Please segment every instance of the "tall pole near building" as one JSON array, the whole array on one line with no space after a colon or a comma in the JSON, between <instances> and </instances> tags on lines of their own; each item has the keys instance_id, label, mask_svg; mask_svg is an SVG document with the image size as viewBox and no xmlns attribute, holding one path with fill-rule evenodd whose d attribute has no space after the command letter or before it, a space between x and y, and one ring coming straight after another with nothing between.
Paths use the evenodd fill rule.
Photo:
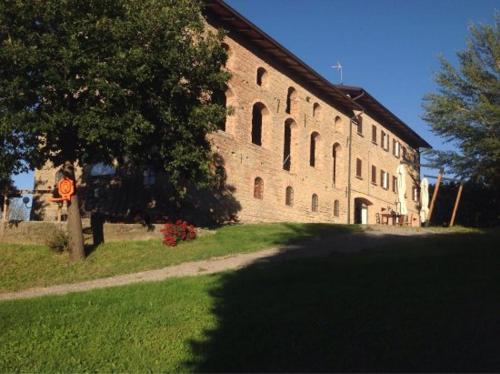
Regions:
<instances>
[{"instance_id":1,"label":"tall pole near building","mask_svg":"<svg viewBox=\"0 0 500 374\"><path fill-rule=\"evenodd\" d=\"M431 219L435 203L435 201L437 197L437 193L438 193L444 170L440 169L437 179L432 198L431 203L429 209L429 213L428 218L425 226L429 226L430 224Z\"/></svg>"},{"instance_id":2,"label":"tall pole near building","mask_svg":"<svg viewBox=\"0 0 500 374\"><path fill-rule=\"evenodd\" d=\"M351 118L349 122L349 128L348 159L348 174L347 195L347 201L348 199L347 208L347 224L351 224L351 174L352 152L352 131L353 119Z\"/></svg>"},{"instance_id":3,"label":"tall pole near building","mask_svg":"<svg viewBox=\"0 0 500 374\"><path fill-rule=\"evenodd\" d=\"M460 200L463 188L463 183L460 183L460 184L455 202L453 210L452 215L450 222L449 227L451 227L454 225L456 214Z\"/></svg>"}]
</instances>

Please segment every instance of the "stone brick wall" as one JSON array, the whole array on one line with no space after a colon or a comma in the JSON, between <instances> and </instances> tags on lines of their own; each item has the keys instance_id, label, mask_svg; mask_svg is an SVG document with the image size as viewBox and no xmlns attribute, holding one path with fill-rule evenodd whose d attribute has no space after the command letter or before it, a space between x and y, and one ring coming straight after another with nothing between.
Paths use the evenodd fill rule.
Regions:
<instances>
[{"instance_id":1,"label":"stone brick wall","mask_svg":"<svg viewBox=\"0 0 500 374\"><path fill-rule=\"evenodd\" d=\"M215 151L221 154L224 159L229 184L235 187L234 195L242 207L239 217L243 221L266 221L347 222L348 143L350 118L322 99L281 70L278 64L263 57L242 41L227 37L225 41L229 49L229 59L227 67L233 74L226 103L234 108L234 114L228 118L225 131L219 131L211 136ZM368 223L376 223L376 213L380 213L382 208L396 209L397 194L392 191L392 179L402 158L393 156L393 139L397 139L411 156L417 152L392 133L390 129L363 113L363 135L358 134L353 125L351 177L352 187L350 222L354 222L354 199L361 196L371 203L368 209ZM267 115L263 122L263 136L262 147L251 143L252 107L257 102L263 103L267 109ZM407 204L410 215L416 218L412 224L418 225L418 204L412 201L412 187L419 178L418 171L408 167L407 186ZM285 121L293 119L291 149L291 171L283 170L284 133ZM318 132L317 161L314 167L309 166L310 138L313 132ZM287 92L291 86L298 92L290 115L285 112ZM254 181L257 176L264 180L263 200L254 198ZM294 189L294 206L285 205L285 192L288 185ZM380 184L380 169L389 173L389 189L383 189ZM380 145L382 129L389 135L389 150L384 150ZM333 184L333 162L332 151L337 146L337 163L336 182ZM261 67L267 72L262 86L257 85L257 71ZM362 160L362 179L355 177L356 157ZM371 183L371 164L377 166L377 185ZM319 208L317 212L312 211L312 194L318 194ZM338 217L334 216L334 200L340 202L340 213ZM372 125L377 126L377 144L372 142ZM318 103L320 108L313 113L313 107Z\"/></svg>"}]
</instances>

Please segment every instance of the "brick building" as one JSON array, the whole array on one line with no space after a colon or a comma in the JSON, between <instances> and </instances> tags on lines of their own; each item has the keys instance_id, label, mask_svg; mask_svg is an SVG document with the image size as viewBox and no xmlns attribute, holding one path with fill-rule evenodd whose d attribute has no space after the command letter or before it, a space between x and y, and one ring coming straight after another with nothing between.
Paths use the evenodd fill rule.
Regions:
<instances>
[{"instance_id":1,"label":"brick building","mask_svg":"<svg viewBox=\"0 0 500 374\"><path fill-rule=\"evenodd\" d=\"M418 225L419 199L419 149L430 147L428 143L362 88L331 84L290 52L222 1L216 0L207 5L206 16L209 28L225 28L228 32L225 42L229 57L226 67L233 73L226 92L226 103L235 110L226 120L225 129L209 135L213 148L225 170L226 182L238 206L236 214L241 222L272 221L290 221L356 223L375 223L383 210L398 210L396 170L402 162L406 168L406 199L409 221L412 225ZM40 189L54 184L55 171L49 167L35 173L36 185ZM55 217L54 208L47 205L46 219ZM45 200L46 196L39 196L39 200Z\"/></svg>"}]
</instances>

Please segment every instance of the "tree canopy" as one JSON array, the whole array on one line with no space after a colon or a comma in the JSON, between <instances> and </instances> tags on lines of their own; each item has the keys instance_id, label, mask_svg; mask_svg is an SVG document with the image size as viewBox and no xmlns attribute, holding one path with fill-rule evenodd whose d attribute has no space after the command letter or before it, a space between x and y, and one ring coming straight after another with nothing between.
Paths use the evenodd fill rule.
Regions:
<instances>
[{"instance_id":1,"label":"tree canopy","mask_svg":"<svg viewBox=\"0 0 500 374\"><path fill-rule=\"evenodd\" d=\"M221 42L222 35L205 32L200 2L193 0L47 0L42 5L34 0L1 2L0 8L0 120L22 134L25 144L31 146L25 156L32 167L38 167L48 160L59 166L67 161L84 163L122 161L151 166L165 170L174 184L183 178L201 181L207 175L210 150L204 135L216 128L225 115L225 108L210 100L210 92L222 88L229 76L222 68L227 57Z\"/></svg>"},{"instance_id":2,"label":"tree canopy","mask_svg":"<svg viewBox=\"0 0 500 374\"><path fill-rule=\"evenodd\" d=\"M74 177L74 166L100 162L114 162L164 171L169 182L180 192L188 182L202 185L210 180L211 148L205 136L225 121L226 108L217 101L215 93L223 90L230 75L223 67L228 56L222 44L223 32L208 32L202 14L202 3L198 0L44 0L0 1L0 141L2 141L1 173L13 168L11 155L18 157L17 151L22 150L22 158L30 168L40 167L49 161L56 167L64 165L64 172ZM68 225L74 237L79 237L79 257L84 256L78 198L75 194L68 206Z\"/></svg>"},{"instance_id":3,"label":"tree canopy","mask_svg":"<svg viewBox=\"0 0 500 374\"><path fill-rule=\"evenodd\" d=\"M465 50L457 54L459 67L455 68L446 58L441 58L441 70L435 77L440 91L424 96L424 118L431 126L433 131L458 147L456 151L434 151L430 153L430 159L440 166L449 166L453 172L462 177L498 186L500 182L500 85L499 81L500 67L500 14L496 13L494 25L483 24L470 26L470 36Z\"/></svg>"}]
</instances>

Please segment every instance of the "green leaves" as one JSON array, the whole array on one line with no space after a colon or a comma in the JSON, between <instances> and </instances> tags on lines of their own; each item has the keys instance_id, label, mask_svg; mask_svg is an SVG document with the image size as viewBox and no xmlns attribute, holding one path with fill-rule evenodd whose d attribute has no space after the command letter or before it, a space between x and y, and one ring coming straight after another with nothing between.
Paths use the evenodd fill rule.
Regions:
<instances>
[{"instance_id":1,"label":"green leaves","mask_svg":"<svg viewBox=\"0 0 500 374\"><path fill-rule=\"evenodd\" d=\"M494 25L471 26L470 31L471 35L466 50L458 53L459 69L455 68L445 59L441 57L441 70L434 79L439 86L439 93L429 94L424 97L424 118L432 127L433 132L458 146L459 152L446 152L434 151L428 155L436 164L450 166L454 172L464 177L495 184L500 183L500 31L500 14L496 14Z\"/></svg>"},{"instance_id":2,"label":"green leaves","mask_svg":"<svg viewBox=\"0 0 500 374\"><path fill-rule=\"evenodd\" d=\"M222 34L205 33L200 3L195 0L88 0L47 0L42 7L35 2L23 0L14 2L3 2L0 6L0 120L6 135L18 134L25 146L18 156L27 160L30 167L39 167L48 160L59 166L66 160L85 163L127 159L137 165L147 165L167 171L175 184L182 179L206 181L211 149L205 138L225 116L226 109L220 104L200 100L203 93L223 88L230 75L222 69L227 56L221 45Z\"/></svg>"}]
</instances>

